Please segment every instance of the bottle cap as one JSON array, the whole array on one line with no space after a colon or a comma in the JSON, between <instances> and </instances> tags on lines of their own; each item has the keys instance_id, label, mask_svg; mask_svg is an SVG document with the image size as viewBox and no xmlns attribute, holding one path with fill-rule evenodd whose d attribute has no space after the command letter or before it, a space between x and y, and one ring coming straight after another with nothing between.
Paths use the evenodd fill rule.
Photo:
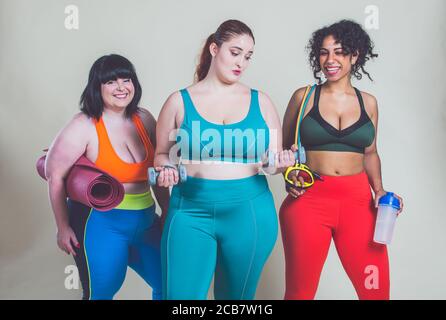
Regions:
<instances>
[{"instance_id":1,"label":"bottle cap","mask_svg":"<svg viewBox=\"0 0 446 320\"><path fill-rule=\"evenodd\" d=\"M379 205L390 206L391 206L394 208L399 210L400 208L400 202L398 198L394 196L394 193L392 192L387 192L386 195L382 196L379 201Z\"/></svg>"}]
</instances>

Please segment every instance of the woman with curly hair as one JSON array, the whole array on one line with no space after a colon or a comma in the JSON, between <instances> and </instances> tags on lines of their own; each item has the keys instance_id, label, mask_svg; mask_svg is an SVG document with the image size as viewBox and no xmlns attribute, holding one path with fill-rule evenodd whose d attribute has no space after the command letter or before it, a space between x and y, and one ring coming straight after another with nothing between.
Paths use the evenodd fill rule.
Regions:
<instances>
[{"instance_id":1,"label":"woman with curly hair","mask_svg":"<svg viewBox=\"0 0 446 320\"><path fill-rule=\"evenodd\" d=\"M306 152L307 166L321 174L321 180L317 180L311 188L303 189L296 187L287 187L288 195L280 208L280 220L286 259L286 288L285 299L313 299L317 290L321 272L326 259L332 238L344 268L353 284L359 299L389 299L389 265L386 245L372 242L378 201L385 193L382 182L379 156L376 144L378 112L376 99L372 95L358 90L351 83L352 75L360 81L363 73L372 79L364 67L368 60L378 56L373 51L373 44L369 36L360 25L352 21L343 20L314 32L308 46L310 65L319 84L309 98L300 127L301 140ZM292 96L284 116L283 133L284 148L289 148L293 143L296 119L306 88L299 88ZM303 180L295 170L292 178L296 186L303 185ZM322 83L321 72L327 80ZM372 198L371 187L374 194Z\"/></svg>"}]
</instances>

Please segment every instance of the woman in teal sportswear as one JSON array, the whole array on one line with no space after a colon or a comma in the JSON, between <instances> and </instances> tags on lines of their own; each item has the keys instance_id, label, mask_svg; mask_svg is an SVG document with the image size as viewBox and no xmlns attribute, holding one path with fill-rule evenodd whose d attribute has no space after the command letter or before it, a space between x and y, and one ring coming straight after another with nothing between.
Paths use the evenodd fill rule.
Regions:
<instances>
[{"instance_id":1,"label":"woman in teal sportswear","mask_svg":"<svg viewBox=\"0 0 446 320\"><path fill-rule=\"evenodd\" d=\"M268 96L239 82L240 77L247 67L254 49L254 37L249 27L237 20L228 20L221 24L215 33L209 36L204 46L196 74L197 82L185 89L175 92L169 96L160 113L157 128L157 146L155 154L155 164L159 172L158 185L166 187L174 185L162 237L163 294L165 299L205 299L214 273L214 295L216 299L253 299L262 269L276 241L278 225L274 202L265 177L260 174L262 157L266 151L275 153L275 165L262 169L270 174L278 173L295 162L293 153L289 150L282 151L282 140L280 122L276 109ZM187 181L179 183L178 172L170 166L178 163L177 154L187 169Z\"/></svg>"}]
</instances>

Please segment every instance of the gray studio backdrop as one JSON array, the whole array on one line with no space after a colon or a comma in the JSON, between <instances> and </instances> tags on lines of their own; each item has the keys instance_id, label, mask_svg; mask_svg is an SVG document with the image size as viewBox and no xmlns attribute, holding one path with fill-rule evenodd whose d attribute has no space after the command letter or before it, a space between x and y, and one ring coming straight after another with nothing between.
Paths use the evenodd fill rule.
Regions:
<instances>
[{"instance_id":1,"label":"gray studio backdrop","mask_svg":"<svg viewBox=\"0 0 446 320\"><path fill-rule=\"evenodd\" d=\"M384 187L402 195L405 200L405 213L398 219L393 242L389 247L391 270L391 299L446 299L446 217L443 202L445 195L443 183L446 179L444 168L446 125L445 98L446 2L442 0L411 1L397 0L280 1L148 0L117 1L43 0L0 0L0 7L0 184L1 213L0 234L0 299L80 299L81 291L71 279L73 260L58 249L55 240L55 225L48 201L46 186L36 173L34 164L41 151L78 110L78 101L93 61L103 54L116 53L124 55L134 63L143 87L142 105L157 116L164 101L170 93L191 83L198 54L205 39L224 19L235 18L245 21L253 30L256 38L255 54L242 82L269 93L282 117L291 94L296 88L313 82L304 48L312 32L318 28L343 18L351 18L364 25L375 43L379 58L367 66L375 82L364 79L354 85L377 96L380 112L378 148L381 157ZM322 277L316 299L356 299L356 295L332 246ZM282 299L284 291L284 258L280 236L263 272L257 293L257 299ZM130 269L124 284L116 299L148 299L151 291ZM281 176L268 177L278 210L285 195ZM71 4L78 10L78 26L71 18Z\"/></svg>"}]
</instances>

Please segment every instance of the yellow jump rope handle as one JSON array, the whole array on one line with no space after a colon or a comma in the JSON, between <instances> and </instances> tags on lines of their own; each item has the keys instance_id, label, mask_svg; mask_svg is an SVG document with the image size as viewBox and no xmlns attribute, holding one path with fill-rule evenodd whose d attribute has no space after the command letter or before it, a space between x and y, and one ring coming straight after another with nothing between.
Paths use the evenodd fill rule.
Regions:
<instances>
[{"instance_id":1,"label":"yellow jump rope handle","mask_svg":"<svg viewBox=\"0 0 446 320\"><path fill-rule=\"evenodd\" d=\"M286 172L285 173L285 179L286 183L292 186L300 188L307 188L311 187L314 183L314 176L312 172L309 168L309 167L304 164L300 164L296 163L294 166L287 168ZM296 185L293 180L290 179L289 176L290 173L297 170L298 171L302 171L306 172L311 179L309 182L305 180L303 186L299 180L298 180Z\"/></svg>"},{"instance_id":2,"label":"yellow jump rope handle","mask_svg":"<svg viewBox=\"0 0 446 320\"><path fill-rule=\"evenodd\" d=\"M300 163L301 158L298 157L295 165L286 169L284 176L286 183L292 186L302 188L306 188L311 187L314 183L314 177L312 172L309 167L304 164ZM305 105L307 101L308 96L311 91L312 87L311 86L307 86L303 97L300 105L299 112L297 118L296 124L296 128L294 140L294 144L300 148L299 133L301 118L303 114ZM289 174L294 171L303 171L307 173L311 180L310 182L307 181L306 180L302 186L300 181L297 182L297 185L295 185L294 181L290 179ZM298 153L301 151L299 150L296 152Z\"/></svg>"}]
</instances>

